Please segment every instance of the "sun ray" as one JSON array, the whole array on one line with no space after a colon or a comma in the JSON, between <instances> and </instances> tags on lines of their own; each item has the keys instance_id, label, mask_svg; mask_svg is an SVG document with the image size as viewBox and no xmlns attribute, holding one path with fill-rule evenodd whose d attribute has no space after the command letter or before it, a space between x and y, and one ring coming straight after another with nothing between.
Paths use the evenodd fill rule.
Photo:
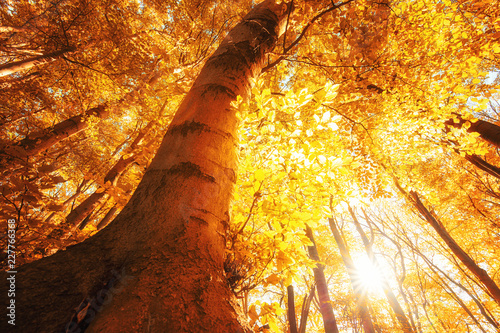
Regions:
<instances>
[{"instance_id":1,"label":"sun ray","mask_svg":"<svg viewBox=\"0 0 500 333\"><path fill-rule=\"evenodd\" d=\"M379 267L372 262L366 255L358 257L354 260L356 268L354 274L355 283L356 287L361 289L365 293L374 294L378 294L382 289L383 280L383 276L381 271Z\"/></svg>"}]
</instances>

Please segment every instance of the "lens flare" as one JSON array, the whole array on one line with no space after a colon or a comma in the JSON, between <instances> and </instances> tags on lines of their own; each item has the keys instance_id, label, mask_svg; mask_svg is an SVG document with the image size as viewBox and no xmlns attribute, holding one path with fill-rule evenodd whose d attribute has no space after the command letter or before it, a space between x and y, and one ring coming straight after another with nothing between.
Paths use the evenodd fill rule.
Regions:
<instances>
[{"instance_id":1,"label":"lens flare","mask_svg":"<svg viewBox=\"0 0 500 333\"><path fill-rule=\"evenodd\" d=\"M373 264L371 260L367 256L363 256L353 260L355 261L356 269L354 273L354 277L356 288L360 289L364 292L372 293L376 293L380 292L382 287L383 277L379 267Z\"/></svg>"}]
</instances>

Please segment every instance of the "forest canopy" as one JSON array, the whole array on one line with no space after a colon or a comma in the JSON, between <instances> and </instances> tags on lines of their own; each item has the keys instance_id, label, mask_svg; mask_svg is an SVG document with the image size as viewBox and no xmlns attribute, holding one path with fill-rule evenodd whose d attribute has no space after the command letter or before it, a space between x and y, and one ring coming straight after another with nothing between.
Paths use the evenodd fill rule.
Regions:
<instances>
[{"instance_id":1,"label":"forest canopy","mask_svg":"<svg viewBox=\"0 0 500 333\"><path fill-rule=\"evenodd\" d=\"M500 2L492 0L349 0L342 2L318 0L266 1L278 18L275 38L255 36L255 50L243 50L244 26L264 19L264 13L251 18L254 1L170 0L56 0L10 0L0 2L0 198L2 269L9 270L7 221L15 220L15 267L36 267L72 249L81 249L93 239L110 239L123 245L105 248L114 257L84 281L74 300L89 298L99 284L109 280L109 267L128 267L135 277L143 268L127 257L132 252L155 259L161 231L149 228L146 216L155 210L135 193L141 179L175 157L210 155L218 149L231 160L212 175L206 165L185 160L167 173L185 176L187 182L170 182L170 177L147 181L159 188L179 187L180 193L194 191L187 203L223 202L203 184L219 182L219 172L229 179L227 198L230 211L210 212L218 224L210 233L221 244L218 268L231 294L220 296L233 300L244 332L500 332L500 24ZM201 89L204 81L236 86L224 100L202 103L213 92ZM220 119L235 131L206 129L218 103L234 111L234 121L222 111ZM166 200L165 205L179 207L181 219L212 225L202 213L184 209L184 201ZM67 322L82 326L88 312L72 300L67 305ZM160 202L164 192L145 187L141 194ZM108 315L107 309L124 300L117 295L112 303L96 309L97 318ZM240 46L241 64L223 53ZM157 222L170 229L169 215L158 211ZM205 257L202 248L190 267L189 274L198 274L193 266ZM225 74L229 71L249 73L244 79ZM175 134L169 158L165 142ZM191 118L191 104L204 109ZM133 241L135 232L151 242ZM205 131L226 139L203 137ZM177 244L169 239L165 248L174 248ZM206 245L208 256L216 245ZM204 327L218 333L219 327Z\"/></svg>"}]
</instances>

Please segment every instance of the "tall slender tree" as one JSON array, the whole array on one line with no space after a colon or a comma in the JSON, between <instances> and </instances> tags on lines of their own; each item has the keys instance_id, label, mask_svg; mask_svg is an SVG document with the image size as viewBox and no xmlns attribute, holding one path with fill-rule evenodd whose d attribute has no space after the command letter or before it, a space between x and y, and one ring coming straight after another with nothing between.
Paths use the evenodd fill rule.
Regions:
<instances>
[{"instance_id":1,"label":"tall slender tree","mask_svg":"<svg viewBox=\"0 0 500 333\"><path fill-rule=\"evenodd\" d=\"M356 277L356 267L346 246L335 221L333 218L329 218L329 222L330 228L333 234L338 248L350 278L353 291L354 292L359 313L360 320L365 332L370 333L375 333L375 329L370 315L368 302L366 292L359 287L359 282Z\"/></svg>"},{"instance_id":2,"label":"tall slender tree","mask_svg":"<svg viewBox=\"0 0 500 333\"><path fill-rule=\"evenodd\" d=\"M10 152L17 152L21 157L28 156L32 156L40 153L48 149L59 142L84 130L89 126L89 122L85 120L89 116L93 116L97 118L104 118L108 113L108 109L104 104L91 109L83 114L72 117L46 129L41 133L36 134L32 137L28 137L14 144L14 145L3 148L3 153L8 156Z\"/></svg>"},{"instance_id":3,"label":"tall slender tree","mask_svg":"<svg viewBox=\"0 0 500 333\"><path fill-rule=\"evenodd\" d=\"M406 333L411 332L415 332L409 321L405 313L385 277L382 282L382 287L386 296L387 300L395 314L397 319L401 325L404 332ZM376 266L378 266L377 258L375 256L372 248L372 244L369 240L360 224L354 211L350 205L348 205L348 210L351 215L354 224L361 238L367 254L370 259L374 264Z\"/></svg>"},{"instance_id":4,"label":"tall slender tree","mask_svg":"<svg viewBox=\"0 0 500 333\"><path fill-rule=\"evenodd\" d=\"M416 191L411 191L408 193L402 188L395 178L394 178L396 186L402 194L410 200L410 201L422 216L431 226L437 233L440 237L447 245L453 253L472 274L482 283L489 294L499 305L500 303L500 289L493 279L489 276L488 272L480 267L460 246L451 236L444 226L427 208L420 199L420 197Z\"/></svg>"},{"instance_id":5,"label":"tall slender tree","mask_svg":"<svg viewBox=\"0 0 500 333\"><path fill-rule=\"evenodd\" d=\"M457 114L457 121L451 119L445 122L446 126L451 126L459 129L463 127L466 123L468 126L466 131L470 133L477 132L481 138L496 147L500 148L500 126L490 122L479 119L475 119L471 121L465 119L460 115Z\"/></svg>"},{"instance_id":6,"label":"tall slender tree","mask_svg":"<svg viewBox=\"0 0 500 333\"><path fill-rule=\"evenodd\" d=\"M51 62L60 58L65 54L69 53L75 49L73 48L68 48L46 54L37 56L30 58L13 62L0 65L0 77L9 75L25 70L27 70L33 67L42 65Z\"/></svg>"},{"instance_id":7,"label":"tall slender tree","mask_svg":"<svg viewBox=\"0 0 500 333\"><path fill-rule=\"evenodd\" d=\"M314 260L318 262L317 266L313 270L316 283L316 288L318 293L319 305L320 310L323 320L325 332L330 333L335 333L339 332L334 314L332 305L329 294L328 285L324 273L324 265L320 263L320 259L319 255L311 228L308 226L306 226L306 234L312 243L312 245L308 247L309 256Z\"/></svg>"}]
</instances>

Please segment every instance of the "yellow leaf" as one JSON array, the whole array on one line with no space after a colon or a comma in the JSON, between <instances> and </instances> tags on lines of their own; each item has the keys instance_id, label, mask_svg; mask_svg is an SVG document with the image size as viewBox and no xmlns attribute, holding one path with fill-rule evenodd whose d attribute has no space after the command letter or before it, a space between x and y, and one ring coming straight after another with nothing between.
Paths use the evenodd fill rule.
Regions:
<instances>
[{"instance_id":1,"label":"yellow leaf","mask_svg":"<svg viewBox=\"0 0 500 333\"><path fill-rule=\"evenodd\" d=\"M268 324L272 332L276 332L277 333L281 331L274 321L269 320Z\"/></svg>"},{"instance_id":2,"label":"yellow leaf","mask_svg":"<svg viewBox=\"0 0 500 333\"><path fill-rule=\"evenodd\" d=\"M255 171L254 176L257 181L263 181L265 178L265 174L264 170L260 169L259 169Z\"/></svg>"},{"instance_id":3,"label":"yellow leaf","mask_svg":"<svg viewBox=\"0 0 500 333\"><path fill-rule=\"evenodd\" d=\"M280 282L281 278L277 276L277 275L273 273L266 279L266 283L274 285L276 285Z\"/></svg>"},{"instance_id":4,"label":"yellow leaf","mask_svg":"<svg viewBox=\"0 0 500 333\"><path fill-rule=\"evenodd\" d=\"M326 122L330 119L331 115L330 111L328 111L324 113L321 119L321 123L325 123Z\"/></svg>"},{"instance_id":5,"label":"yellow leaf","mask_svg":"<svg viewBox=\"0 0 500 333\"><path fill-rule=\"evenodd\" d=\"M256 307L255 305L251 305L249 310L248 313L249 317L250 317L252 325L259 317L259 316L257 312Z\"/></svg>"}]
</instances>

